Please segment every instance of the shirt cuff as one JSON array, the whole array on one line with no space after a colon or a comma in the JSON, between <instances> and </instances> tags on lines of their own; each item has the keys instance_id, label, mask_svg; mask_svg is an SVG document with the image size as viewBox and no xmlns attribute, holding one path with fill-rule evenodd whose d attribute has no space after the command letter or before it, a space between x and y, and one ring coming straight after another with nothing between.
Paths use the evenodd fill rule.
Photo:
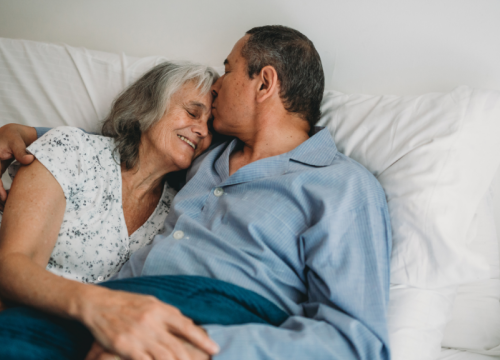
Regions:
<instances>
[{"instance_id":1,"label":"shirt cuff","mask_svg":"<svg viewBox=\"0 0 500 360\"><path fill-rule=\"evenodd\" d=\"M38 139L42 136L47 132L53 128L50 127L35 127L35 128L37 135L37 139Z\"/></svg>"}]
</instances>

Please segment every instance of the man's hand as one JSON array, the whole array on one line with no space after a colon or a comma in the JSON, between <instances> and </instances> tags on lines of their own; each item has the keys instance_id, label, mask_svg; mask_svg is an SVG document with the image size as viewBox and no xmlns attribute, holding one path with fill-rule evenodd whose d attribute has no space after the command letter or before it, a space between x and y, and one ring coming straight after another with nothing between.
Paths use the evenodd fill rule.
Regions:
<instances>
[{"instance_id":1,"label":"man's hand","mask_svg":"<svg viewBox=\"0 0 500 360\"><path fill-rule=\"evenodd\" d=\"M178 309L166 304L151 296L147 296L125 292L92 287L92 296L83 296L81 315L75 316L87 326L94 336L96 340L107 352L96 352L101 349L96 344L87 359L104 359L112 359L109 355L110 353L119 355L122 359L187 360L210 359L210 355L217 353L219 347L208 336L203 328L195 325L192 320L182 315Z\"/></svg>"},{"instance_id":2,"label":"man's hand","mask_svg":"<svg viewBox=\"0 0 500 360\"><path fill-rule=\"evenodd\" d=\"M32 127L15 124L8 124L0 127L0 208L3 212L4 205L7 198L7 192L5 191L1 177L14 158L22 164L27 165L34 161L34 156L27 153L25 148L37 139L36 130Z\"/></svg>"}]
</instances>

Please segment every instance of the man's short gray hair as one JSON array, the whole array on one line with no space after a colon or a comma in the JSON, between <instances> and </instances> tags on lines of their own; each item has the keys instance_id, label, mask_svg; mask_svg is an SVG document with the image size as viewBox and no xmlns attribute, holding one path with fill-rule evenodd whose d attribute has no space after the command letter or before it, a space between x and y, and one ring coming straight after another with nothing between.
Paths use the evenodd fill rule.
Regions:
<instances>
[{"instance_id":1,"label":"man's short gray hair","mask_svg":"<svg viewBox=\"0 0 500 360\"><path fill-rule=\"evenodd\" d=\"M147 130L163 117L169 107L171 98L186 83L193 82L203 95L209 92L219 75L213 68L187 62L164 62L154 67L119 95L113 103L110 113L104 121L102 128L102 134L115 139L115 149L120 155L120 162L125 164L127 169L132 169L137 165L141 138L142 133Z\"/></svg>"}]
</instances>

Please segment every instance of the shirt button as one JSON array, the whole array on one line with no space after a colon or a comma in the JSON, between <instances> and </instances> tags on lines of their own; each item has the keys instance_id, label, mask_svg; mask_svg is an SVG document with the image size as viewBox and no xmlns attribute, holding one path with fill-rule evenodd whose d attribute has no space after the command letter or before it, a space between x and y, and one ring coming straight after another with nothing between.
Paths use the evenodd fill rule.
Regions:
<instances>
[{"instance_id":1,"label":"shirt button","mask_svg":"<svg viewBox=\"0 0 500 360\"><path fill-rule=\"evenodd\" d=\"M224 192L222 188L216 188L214 191L214 195L218 197L220 197Z\"/></svg>"},{"instance_id":2,"label":"shirt button","mask_svg":"<svg viewBox=\"0 0 500 360\"><path fill-rule=\"evenodd\" d=\"M178 240L182 239L184 236L184 232L180 230L178 230L174 232L173 237Z\"/></svg>"},{"instance_id":3,"label":"shirt button","mask_svg":"<svg viewBox=\"0 0 500 360\"><path fill-rule=\"evenodd\" d=\"M100 276L96 279L101 282L102 281L104 280L103 276Z\"/></svg>"}]
</instances>

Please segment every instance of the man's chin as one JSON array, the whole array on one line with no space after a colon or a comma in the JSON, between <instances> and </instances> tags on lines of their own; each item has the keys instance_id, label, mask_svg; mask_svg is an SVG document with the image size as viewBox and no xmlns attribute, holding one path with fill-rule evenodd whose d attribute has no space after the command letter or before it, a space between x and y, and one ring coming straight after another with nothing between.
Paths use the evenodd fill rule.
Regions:
<instances>
[{"instance_id":1,"label":"man's chin","mask_svg":"<svg viewBox=\"0 0 500 360\"><path fill-rule=\"evenodd\" d=\"M218 133L222 135L231 135L227 133L227 126L224 126L225 122L219 117L218 118L214 118L213 125L214 130Z\"/></svg>"}]
</instances>

